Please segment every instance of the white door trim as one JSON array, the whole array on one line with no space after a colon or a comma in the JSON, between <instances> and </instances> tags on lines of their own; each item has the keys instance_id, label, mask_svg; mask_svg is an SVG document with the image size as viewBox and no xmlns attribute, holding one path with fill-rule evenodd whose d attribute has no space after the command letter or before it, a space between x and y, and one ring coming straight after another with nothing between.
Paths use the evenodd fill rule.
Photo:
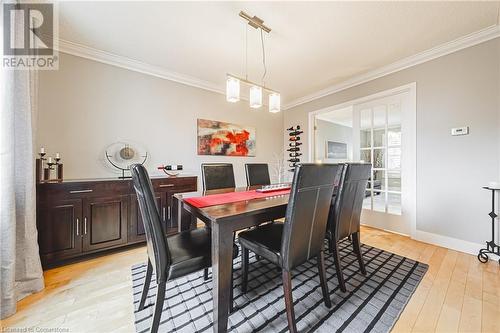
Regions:
<instances>
[{"instance_id":1,"label":"white door trim","mask_svg":"<svg viewBox=\"0 0 500 333\"><path fill-rule=\"evenodd\" d=\"M308 162L314 162L315 136L314 126L315 124L315 117L320 114L346 108L350 106L363 103L401 93L409 93L408 106L404 109L409 111L403 113L404 122L409 125L405 130L404 138L406 139L404 145L405 155L410 156L410 160L405 169L405 180L406 188L413 189L413 191L408 191L409 195L405 198L406 204L405 216L407 214L410 225L410 236L416 239L416 229L417 213L416 208L417 204L416 200L417 196L416 162L417 158L416 153L416 122L417 118L416 113L416 81L408 84L359 98L339 104L309 112L308 117Z\"/></svg>"}]
</instances>

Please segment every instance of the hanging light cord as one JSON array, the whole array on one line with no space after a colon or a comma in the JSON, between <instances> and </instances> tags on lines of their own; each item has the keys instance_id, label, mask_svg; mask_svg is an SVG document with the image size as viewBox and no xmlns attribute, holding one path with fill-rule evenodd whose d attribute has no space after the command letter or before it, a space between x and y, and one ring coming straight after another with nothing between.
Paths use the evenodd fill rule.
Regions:
<instances>
[{"instance_id":1,"label":"hanging light cord","mask_svg":"<svg viewBox=\"0 0 500 333\"><path fill-rule=\"evenodd\" d=\"M248 80L248 25L245 24L245 79Z\"/></svg>"},{"instance_id":2,"label":"hanging light cord","mask_svg":"<svg viewBox=\"0 0 500 333\"><path fill-rule=\"evenodd\" d=\"M500 25L500 3L498 4L497 13L497 25Z\"/></svg>"},{"instance_id":3,"label":"hanging light cord","mask_svg":"<svg viewBox=\"0 0 500 333\"><path fill-rule=\"evenodd\" d=\"M264 80L267 73L266 61L265 52L265 46L264 44L263 31L261 27L260 32L261 37L262 53L262 58L264 70L261 81L262 81L262 85L265 86L265 82Z\"/></svg>"}]
</instances>

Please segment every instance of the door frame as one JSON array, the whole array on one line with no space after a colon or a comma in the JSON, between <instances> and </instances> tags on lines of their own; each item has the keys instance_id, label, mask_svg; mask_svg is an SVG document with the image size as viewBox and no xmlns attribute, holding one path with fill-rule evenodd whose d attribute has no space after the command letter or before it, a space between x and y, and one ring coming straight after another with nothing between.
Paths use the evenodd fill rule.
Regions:
<instances>
[{"instance_id":1,"label":"door frame","mask_svg":"<svg viewBox=\"0 0 500 333\"><path fill-rule=\"evenodd\" d=\"M370 101L403 93L408 93L407 104L405 110L406 112L402 112L402 124L405 123L405 133L403 136L404 142L403 146L405 152L402 157L405 161L407 168L404 172L404 177L402 177L402 188L414 189L405 192L403 205L405 209L404 213L408 218L410 226L410 234L411 238L416 238L417 202L417 187L416 164L417 151L416 150L416 123L417 119L416 112L416 92L417 86L416 81L408 84L382 91L366 96L317 110L308 113L308 162L314 162L315 140L315 120L317 115L347 108L354 105L366 103Z\"/></svg>"}]
</instances>

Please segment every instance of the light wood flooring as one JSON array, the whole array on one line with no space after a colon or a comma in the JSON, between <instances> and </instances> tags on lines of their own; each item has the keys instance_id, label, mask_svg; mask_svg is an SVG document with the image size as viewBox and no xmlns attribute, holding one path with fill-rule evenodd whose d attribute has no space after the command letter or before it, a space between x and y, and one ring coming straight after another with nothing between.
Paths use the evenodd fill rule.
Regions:
<instances>
[{"instance_id":1,"label":"light wood flooring","mask_svg":"<svg viewBox=\"0 0 500 333\"><path fill-rule=\"evenodd\" d=\"M362 231L362 242L413 259L429 264L429 269L394 328L394 332L500 332L500 270L498 261L491 261L487 264L482 264L473 256L412 240L406 237L375 229L364 227ZM142 247L46 271L44 275L46 287L43 291L28 297L18 303L18 312L1 323L2 328L25 327L46 328L63 328L73 332L134 332L130 266L146 260L146 248Z\"/></svg>"}]
</instances>

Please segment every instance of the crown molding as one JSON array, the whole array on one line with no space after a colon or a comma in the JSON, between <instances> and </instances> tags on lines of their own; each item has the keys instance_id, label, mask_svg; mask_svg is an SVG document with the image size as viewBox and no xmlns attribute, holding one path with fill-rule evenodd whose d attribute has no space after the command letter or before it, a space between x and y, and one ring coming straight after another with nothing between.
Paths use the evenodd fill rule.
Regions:
<instances>
[{"instance_id":1,"label":"crown molding","mask_svg":"<svg viewBox=\"0 0 500 333\"><path fill-rule=\"evenodd\" d=\"M167 70L161 67L153 65L123 56L111 53L73 42L61 39L59 39L58 51L60 52L88 59L114 66L160 78L186 85L221 94L225 94L225 89L221 86L208 81L203 80L190 76Z\"/></svg>"},{"instance_id":2,"label":"crown molding","mask_svg":"<svg viewBox=\"0 0 500 333\"><path fill-rule=\"evenodd\" d=\"M417 54L400 60L393 63L351 78L341 83L333 85L329 87L308 95L301 97L283 105L283 109L286 110L312 101L347 89L373 80L423 63L464 49L496 38L500 36L500 25L494 25L489 27L451 41Z\"/></svg>"},{"instance_id":3,"label":"crown molding","mask_svg":"<svg viewBox=\"0 0 500 333\"><path fill-rule=\"evenodd\" d=\"M308 95L301 97L283 105L282 109L285 110L298 106L326 96L373 80L426 62L461 50L490 40L495 38L500 37L500 25L494 25L487 28L451 41L417 54L400 60L393 63L351 78L341 83L336 84ZM58 39L58 49L60 52L84 58L133 71L153 76L186 85L221 94L225 94L225 90L223 86L207 81L190 76L167 70L159 66L153 65L123 56L104 51L80 44L62 39ZM241 99L246 99L244 95Z\"/></svg>"}]
</instances>

